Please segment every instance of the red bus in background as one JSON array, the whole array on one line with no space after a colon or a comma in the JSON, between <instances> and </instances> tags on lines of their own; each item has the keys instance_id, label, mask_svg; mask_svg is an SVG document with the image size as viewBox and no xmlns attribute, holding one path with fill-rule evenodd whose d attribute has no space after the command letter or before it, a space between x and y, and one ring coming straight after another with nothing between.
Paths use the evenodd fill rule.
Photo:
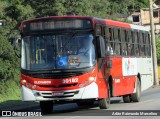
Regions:
<instances>
[{"instance_id":1,"label":"red bus in background","mask_svg":"<svg viewBox=\"0 0 160 119\"><path fill-rule=\"evenodd\" d=\"M20 27L21 35L21 76L20 81L23 101L39 101L41 109L43 113L48 113L52 112L53 106L54 104L76 102L78 105L93 104L96 99L99 103L100 110L109 108L110 102L110 97L122 96L125 103L134 102L139 102L140 100L141 91L145 90L153 85L153 79L152 74L153 70L152 63L152 55L151 50L150 33L147 28L116 21L91 17L79 16L51 16L49 17L32 19L32 20L23 21Z\"/></svg>"}]
</instances>

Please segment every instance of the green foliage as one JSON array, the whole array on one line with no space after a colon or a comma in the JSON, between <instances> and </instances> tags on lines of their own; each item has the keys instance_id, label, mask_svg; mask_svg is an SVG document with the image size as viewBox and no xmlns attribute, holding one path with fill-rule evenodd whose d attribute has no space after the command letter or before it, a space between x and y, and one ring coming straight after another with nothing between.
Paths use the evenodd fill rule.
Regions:
<instances>
[{"instance_id":1,"label":"green foliage","mask_svg":"<svg viewBox=\"0 0 160 119\"><path fill-rule=\"evenodd\" d=\"M160 37L156 39L156 43L157 55L157 60L159 65L160 63Z\"/></svg>"}]
</instances>

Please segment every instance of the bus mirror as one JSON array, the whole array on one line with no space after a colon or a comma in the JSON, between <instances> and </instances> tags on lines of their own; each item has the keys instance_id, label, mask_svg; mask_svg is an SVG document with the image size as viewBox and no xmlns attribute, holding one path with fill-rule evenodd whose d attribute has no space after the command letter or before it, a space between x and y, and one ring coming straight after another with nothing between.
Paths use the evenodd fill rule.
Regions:
<instances>
[{"instance_id":1,"label":"bus mirror","mask_svg":"<svg viewBox=\"0 0 160 119\"><path fill-rule=\"evenodd\" d=\"M105 57L105 42L102 36L97 36L96 41L97 48L97 52L98 58L102 58Z\"/></svg>"},{"instance_id":2,"label":"bus mirror","mask_svg":"<svg viewBox=\"0 0 160 119\"><path fill-rule=\"evenodd\" d=\"M14 47L14 49L16 56L20 58L20 49L19 51L21 44L21 37L19 32L16 32L15 39L13 43ZM18 54L18 52L19 52L19 53Z\"/></svg>"}]
</instances>

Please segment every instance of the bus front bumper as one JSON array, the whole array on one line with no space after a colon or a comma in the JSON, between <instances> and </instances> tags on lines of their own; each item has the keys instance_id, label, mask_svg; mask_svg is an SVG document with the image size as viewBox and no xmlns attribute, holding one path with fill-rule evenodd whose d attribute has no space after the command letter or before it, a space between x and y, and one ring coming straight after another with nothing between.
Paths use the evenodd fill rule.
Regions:
<instances>
[{"instance_id":1,"label":"bus front bumper","mask_svg":"<svg viewBox=\"0 0 160 119\"><path fill-rule=\"evenodd\" d=\"M42 91L32 90L24 86L21 87L22 99L24 101L41 101L54 100L52 101L61 100L71 100L88 99L94 99L98 98L98 87L96 83L94 82L89 85L85 87L74 90L70 90L56 91ZM54 96L53 93L56 94L57 92L58 96ZM63 95L58 95L61 94Z\"/></svg>"}]
</instances>

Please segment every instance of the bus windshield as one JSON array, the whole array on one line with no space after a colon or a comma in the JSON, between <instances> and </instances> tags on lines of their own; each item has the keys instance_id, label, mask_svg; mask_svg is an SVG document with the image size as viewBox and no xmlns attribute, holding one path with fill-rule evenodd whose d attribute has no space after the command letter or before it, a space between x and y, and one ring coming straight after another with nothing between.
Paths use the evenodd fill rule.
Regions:
<instances>
[{"instance_id":1,"label":"bus windshield","mask_svg":"<svg viewBox=\"0 0 160 119\"><path fill-rule=\"evenodd\" d=\"M62 69L81 68L89 67L95 65L95 47L93 43L93 35L91 34L78 34L74 33L76 34L58 34L38 35L24 36L22 40L22 49L21 54L22 52L21 64L21 68L27 70L43 70Z\"/></svg>"}]
</instances>

